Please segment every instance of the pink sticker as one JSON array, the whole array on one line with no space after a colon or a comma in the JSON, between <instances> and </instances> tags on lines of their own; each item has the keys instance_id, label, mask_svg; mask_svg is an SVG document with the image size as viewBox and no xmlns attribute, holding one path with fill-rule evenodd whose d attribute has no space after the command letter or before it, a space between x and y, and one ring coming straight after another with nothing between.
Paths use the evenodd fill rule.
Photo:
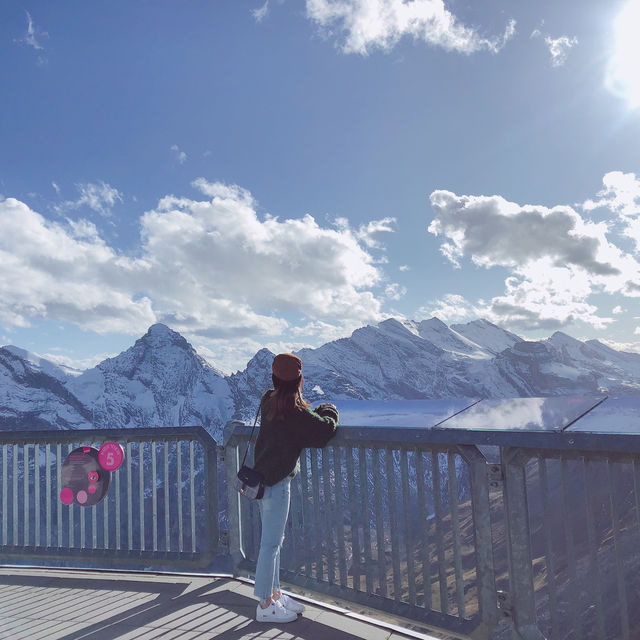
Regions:
<instances>
[{"instance_id":1,"label":"pink sticker","mask_svg":"<svg viewBox=\"0 0 640 640\"><path fill-rule=\"evenodd\" d=\"M79 504L83 504L87 502L88 496L87 492L83 490L80 490L77 494L76 498Z\"/></svg>"},{"instance_id":2,"label":"pink sticker","mask_svg":"<svg viewBox=\"0 0 640 640\"><path fill-rule=\"evenodd\" d=\"M60 493L60 499L62 503L66 505L70 505L73 501L74 497L73 491L69 488L63 488Z\"/></svg>"},{"instance_id":3,"label":"pink sticker","mask_svg":"<svg viewBox=\"0 0 640 640\"><path fill-rule=\"evenodd\" d=\"M91 484L88 488L88 492L91 494L95 494L96 492L96 486L95 484Z\"/></svg>"},{"instance_id":4,"label":"pink sticker","mask_svg":"<svg viewBox=\"0 0 640 640\"><path fill-rule=\"evenodd\" d=\"M97 471L93 470L89 472L88 477L89 482L94 483L98 481L99 479L99 475Z\"/></svg>"},{"instance_id":5,"label":"pink sticker","mask_svg":"<svg viewBox=\"0 0 640 640\"><path fill-rule=\"evenodd\" d=\"M105 442L100 448L98 456L99 463L102 468L108 471L114 471L120 467L124 458L124 452L122 447L115 442Z\"/></svg>"}]
</instances>

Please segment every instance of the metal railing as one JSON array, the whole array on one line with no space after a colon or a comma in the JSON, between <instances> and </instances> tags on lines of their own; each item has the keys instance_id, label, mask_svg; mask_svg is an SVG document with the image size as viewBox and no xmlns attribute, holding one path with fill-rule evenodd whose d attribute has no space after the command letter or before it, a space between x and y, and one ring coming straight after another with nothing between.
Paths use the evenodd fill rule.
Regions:
<instances>
[{"instance_id":1,"label":"metal railing","mask_svg":"<svg viewBox=\"0 0 640 640\"><path fill-rule=\"evenodd\" d=\"M432 430L377 428L341 428L328 447L303 453L300 473L292 483L292 502L281 560L282 577L290 583L413 620L459 637L532 640L640 639L640 440L637 436L569 433ZM237 573L251 576L255 568L260 530L258 507L229 489L229 539ZM250 430L238 425L227 443L227 477L233 477Z\"/></svg>"},{"instance_id":2,"label":"metal railing","mask_svg":"<svg viewBox=\"0 0 640 640\"><path fill-rule=\"evenodd\" d=\"M98 566L108 558L110 566L126 565L206 567L217 553L219 537L218 506L217 445L202 427L112 430L0 432L0 557L23 563L40 564L78 560ZM109 492L103 501L93 506L65 505L60 501L62 464L69 452L79 446L99 445L108 440L116 441L123 446L125 453L123 465L112 474Z\"/></svg>"},{"instance_id":3,"label":"metal railing","mask_svg":"<svg viewBox=\"0 0 640 640\"><path fill-rule=\"evenodd\" d=\"M632 435L351 427L341 428L325 449L305 451L301 458L301 473L293 480L291 508L281 560L282 578L291 584L439 629L458 637L500 640L611 640L640 638L640 438ZM208 569L214 559L231 557L235 574L252 576L259 544L260 522L257 505L241 497L228 480L234 477L251 430L247 425L236 425L223 449L201 427L0 433L0 562L50 566L76 563L93 567ZM105 440L115 440L125 448L125 463L112 476L112 485L104 501L93 507L65 506L59 500L62 461L76 446L96 444L97 449ZM224 468L218 467L218 454L224 458Z\"/></svg>"}]
</instances>

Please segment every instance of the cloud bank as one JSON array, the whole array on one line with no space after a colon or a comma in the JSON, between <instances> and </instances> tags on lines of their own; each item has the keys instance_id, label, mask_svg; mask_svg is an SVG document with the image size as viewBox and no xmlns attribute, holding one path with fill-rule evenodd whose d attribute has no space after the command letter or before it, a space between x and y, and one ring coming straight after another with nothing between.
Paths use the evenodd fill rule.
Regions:
<instances>
[{"instance_id":1,"label":"cloud bank","mask_svg":"<svg viewBox=\"0 0 640 640\"><path fill-rule=\"evenodd\" d=\"M252 194L238 186L213 183L201 178L192 183L206 197L195 199L167 196L140 218L141 240L135 256L123 254L107 244L94 224L85 220L53 222L14 198L0 201L0 261L3 265L3 277L0 281L0 321L24 327L37 318L64 320L90 330L138 335L159 320L188 335L209 339L272 336L274 340L286 329L296 329L301 341L306 327L322 328L331 336L342 328L380 320L385 291L398 295L399 289L386 281L370 248L375 245L374 235L392 231L390 219L352 230L344 219L337 227L321 227L312 216L282 220L269 214L260 219Z\"/></svg>"},{"instance_id":2,"label":"cloud bank","mask_svg":"<svg viewBox=\"0 0 640 640\"><path fill-rule=\"evenodd\" d=\"M606 327L614 319L600 314L597 306L588 300L595 293L617 294L637 298L640 294L640 265L634 255L624 251L609 239L609 224L590 222L569 206L544 207L512 203L499 196L459 196L448 191L438 190L430 195L434 217L427 230L441 239L440 251L455 267L461 268L463 259L468 258L475 265L485 268L503 268L507 274L504 293L487 301L464 305L453 298L440 307L441 313L455 304L460 308L469 309L496 322L521 330L560 328L579 320L599 329ZM616 172L605 175L605 188L599 194L599 200L585 203L586 210L606 205L625 225L625 234L633 236L637 219L633 207L639 193L636 178Z\"/></svg>"}]
</instances>

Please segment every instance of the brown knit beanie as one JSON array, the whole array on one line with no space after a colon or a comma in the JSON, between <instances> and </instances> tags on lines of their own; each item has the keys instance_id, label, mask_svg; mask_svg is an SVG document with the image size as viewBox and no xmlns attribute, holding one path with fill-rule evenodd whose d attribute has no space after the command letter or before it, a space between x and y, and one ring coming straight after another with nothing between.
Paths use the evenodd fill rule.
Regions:
<instances>
[{"instance_id":1,"label":"brown knit beanie","mask_svg":"<svg viewBox=\"0 0 640 640\"><path fill-rule=\"evenodd\" d=\"M285 382L295 380L302 374L302 362L300 358L290 353L283 353L275 356L273 361L272 368L273 375Z\"/></svg>"}]
</instances>

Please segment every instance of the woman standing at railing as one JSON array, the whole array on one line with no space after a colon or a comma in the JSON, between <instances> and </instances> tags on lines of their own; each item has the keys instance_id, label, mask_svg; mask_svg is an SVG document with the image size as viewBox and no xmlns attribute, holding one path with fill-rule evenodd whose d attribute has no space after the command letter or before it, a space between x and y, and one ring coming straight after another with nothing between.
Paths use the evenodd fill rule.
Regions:
<instances>
[{"instance_id":1,"label":"woman standing at railing","mask_svg":"<svg viewBox=\"0 0 640 640\"><path fill-rule=\"evenodd\" d=\"M338 412L333 404L321 404L313 411L302 396L303 379L301 359L292 354L286 353L275 356L272 366L272 377L274 388L266 392L261 399L261 424L255 448L254 469L263 474L265 487L264 495L259 502L262 526L262 532L256 570L254 593L260 600L256 610L256 621L280 623L293 621L304 610L304 606L280 591L279 575L280 555L289 509L291 480L299 470L299 457L303 449L309 447L324 447L334 435L338 420Z\"/></svg>"}]
</instances>

